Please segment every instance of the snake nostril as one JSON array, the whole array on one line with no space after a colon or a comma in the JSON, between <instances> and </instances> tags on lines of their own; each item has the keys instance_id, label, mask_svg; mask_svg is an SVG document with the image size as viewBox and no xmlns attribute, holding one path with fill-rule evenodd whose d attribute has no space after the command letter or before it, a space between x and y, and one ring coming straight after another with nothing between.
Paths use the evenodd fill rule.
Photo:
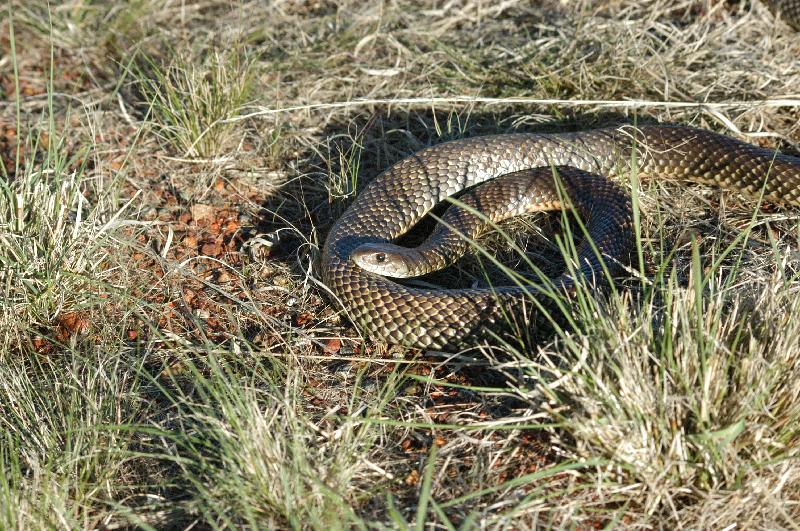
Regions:
<instances>
[{"instance_id":1,"label":"snake nostril","mask_svg":"<svg viewBox=\"0 0 800 531\"><path fill-rule=\"evenodd\" d=\"M386 255L383 253L377 253L375 257L377 262L381 263L385 262L386 258Z\"/></svg>"}]
</instances>

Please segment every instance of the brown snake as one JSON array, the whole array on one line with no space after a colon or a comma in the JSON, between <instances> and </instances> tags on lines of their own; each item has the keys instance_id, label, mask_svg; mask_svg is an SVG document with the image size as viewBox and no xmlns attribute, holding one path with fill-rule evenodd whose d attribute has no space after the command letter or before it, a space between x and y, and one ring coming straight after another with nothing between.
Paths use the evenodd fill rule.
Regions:
<instances>
[{"instance_id":1,"label":"brown snake","mask_svg":"<svg viewBox=\"0 0 800 531\"><path fill-rule=\"evenodd\" d=\"M600 176L631 172L634 160L639 175L688 180L740 191L784 203L800 204L800 158L781 154L702 129L665 125L649 125L637 127L627 126L563 134L513 134L466 138L426 148L394 164L370 182L332 228L323 248L322 269L324 282L344 304L352 321L371 333L393 343L422 348L456 349L474 345L516 315L531 295L519 287L476 289L424 289L408 287L358 266L352 257L358 247L374 252L369 246L389 243L406 232L439 202L476 184L520 171L535 184L519 194L545 205L537 209L560 207L551 203L558 198L551 167L564 166L559 173L569 197L587 220L589 234L606 257L620 257L630 240L629 207L614 185L603 185ZM600 275L594 253L581 248L581 274ZM500 193L499 197L513 197L516 192ZM482 210L489 212L498 206L490 204ZM536 209L537 205L524 207L525 212ZM500 189L509 177L502 177ZM596 189L601 197L592 197Z\"/></svg>"},{"instance_id":2,"label":"brown snake","mask_svg":"<svg viewBox=\"0 0 800 531\"><path fill-rule=\"evenodd\" d=\"M505 287L482 289L426 289L407 287L386 277L414 276L445 266L457 258L488 225L478 212L494 222L529 211L563 209L565 197L586 223L588 239L596 244L603 261L586 241L578 249L577 274L592 280L602 276L602 263L612 269L625 257L631 242L631 208L626 193L602 176L637 171L638 175L687 180L719 186L783 203L800 204L800 159L758 147L704 130L680 126L650 125L637 128L627 126L582 132L546 135L534 134L499 135L462 139L426 148L396 163L371 181L329 232L322 254L322 279L347 309L350 319L368 332L392 342L411 347L452 350L471 346L529 315L533 296L540 310L547 311L547 299L529 288ZM410 229L438 203L477 184L494 180L460 196L461 206L451 206L430 238L417 249L404 249L390 243ZM800 0L771 0L766 3L795 29L800 29ZM555 281L556 286L568 286L575 281L565 273Z\"/></svg>"}]
</instances>

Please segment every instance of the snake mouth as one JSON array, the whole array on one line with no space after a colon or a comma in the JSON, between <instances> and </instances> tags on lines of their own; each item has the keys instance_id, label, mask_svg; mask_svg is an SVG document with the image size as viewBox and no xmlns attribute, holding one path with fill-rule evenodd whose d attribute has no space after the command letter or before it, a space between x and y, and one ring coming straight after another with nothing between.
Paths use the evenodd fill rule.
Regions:
<instances>
[{"instance_id":1,"label":"snake mouth","mask_svg":"<svg viewBox=\"0 0 800 531\"><path fill-rule=\"evenodd\" d=\"M367 271L389 277L398 278L407 278L412 276L410 268L405 256L408 249L397 245L386 242L387 243L373 243L363 244L356 248L351 254L351 258L358 266Z\"/></svg>"}]
</instances>

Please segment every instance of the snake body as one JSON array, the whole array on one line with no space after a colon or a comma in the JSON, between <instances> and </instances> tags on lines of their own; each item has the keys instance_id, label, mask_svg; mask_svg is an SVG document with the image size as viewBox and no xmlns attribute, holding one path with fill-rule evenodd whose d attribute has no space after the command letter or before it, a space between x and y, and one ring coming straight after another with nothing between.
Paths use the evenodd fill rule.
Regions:
<instances>
[{"instance_id":1,"label":"snake body","mask_svg":"<svg viewBox=\"0 0 800 531\"><path fill-rule=\"evenodd\" d=\"M796 30L800 30L800 0L767 0L767 5L786 22Z\"/></svg>"},{"instance_id":2,"label":"snake body","mask_svg":"<svg viewBox=\"0 0 800 531\"><path fill-rule=\"evenodd\" d=\"M368 332L390 342L413 347L448 350L470 346L492 334L494 329L525 305L530 293L519 287L479 289L425 289L408 287L358 266L352 256L362 246L390 243L410 229L439 202L479 183L517 172L531 171L543 183L548 182L534 168L570 167L565 173L570 180L579 170L602 176L632 172L634 164L639 175L688 180L715 185L780 202L800 204L800 158L781 154L702 129L667 125L648 125L639 127L627 126L559 134L506 134L460 139L425 148L394 164L370 182L330 230L322 252L322 274L324 282L347 309L349 318ZM626 218L624 214L592 235L607 246L626 240ZM608 227L621 229L617 235Z\"/></svg>"}]
</instances>

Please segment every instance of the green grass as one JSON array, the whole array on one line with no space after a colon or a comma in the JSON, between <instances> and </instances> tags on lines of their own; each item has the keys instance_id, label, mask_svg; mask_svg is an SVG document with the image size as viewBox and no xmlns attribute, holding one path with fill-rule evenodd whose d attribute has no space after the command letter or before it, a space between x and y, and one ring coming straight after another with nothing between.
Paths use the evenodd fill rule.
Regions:
<instances>
[{"instance_id":1,"label":"green grass","mask_svg":"<svg viewBox=\"0 0 800 531\"><path fill-rule=\"evenodd\" d=\"M135 434L130 427L142 405L138 396L141 382L136 374L142 362L113 353L97 355L90 349L75 349L53 360L22 360L7 356L0 367L4 384L0 396L3 407L0 467L0 525L6 529L52 528L91 528L99 526L107 511L138 490L132 480L137 474L129 467Z\"/></svg>"},{"instance_id":2,"label":"green grass","mask_svg":"<svg viewBox=\"0 0 800 531\"><path fill-rule=\"evenodd\" d=\"M565 454L575 459L603 458L610 473L592 494L613 499L625 488L624 507L618 512L629 523L647 523L638 512L662 514L663 522L694 522L706 528L737 523L746 526L791 526L783 510L795 507L797 478L798 408L793 398L797 394L798 356L794 323L798 309L792 289L793 278L778 270L755 286L743 267L747 260L747 237L736 239L724 248L715 243L703 253L713 259L728 255L729 260L715 260L716 266L704 268L697 242L692 242L688 278L682 283L671 259L659 265L659 272L634 299L627 293L617 293L604 302L586 291L570 309L578 330L559 330L558 349L544 348L540 362L532 362L521 352L517 356L531 379L540 383L531 398L542 405L563 428L553 432ZM741 508L739 500L745 495L759 500L757 507Z\"/></svg>"},{"instance_id":3,"label":"green grass","mask_svg":"<svg viewBox=\"0 0 800 531\"><path fill-rule=\"evenodd\" d=\"M564 318L532 346L424 356L360 336L319 284L314 262L329 227L367 180L397 160L431 143L482 133L574 130L616 121L659 120L692 124L795 151L800 143L798 39L759 2L467 2L454 6L431 3L218 2L172 4L148 0L129 4L10 2L0 29L0 136L0 287L0 529L189 528L493 528L497 527L794 528L800 515L799 408L798 218L794 209L758 208L758 201L701 187L614 176L634 194L639 257L623 286L605 294L581 285L572 299L558 298ZM457 283L575 256L568 223L560 240L545 236L562 219L539 217L500 227L478 243L497 263L477 251L445 275Z\"/></svg>"},{"instance_id":4,"label":"green grass","mask_svg":"<svg viewBox=\"0 0 800 531\"><path fill-rule=\"evenodd\" d=\"M157 134L185 157L196 158L208 158L224 154L233 138L233 126L224 121L232 116L247 102L252 89L253 61L241 55L237 50L221 52L216 49L203 58L195 59L175 54L169 65L161 66L151 56L141 59L133 74L147 103L146 112L147 117L152 117Z\"/></svg>"},{"instance_id":5,"label":"green grass","mask_svg":"<svg viewBox=\"0 0 800 531\"><path fill-rule=\"evenodd\" d=\"M228 361L202 351L202 367L188 359L180 376L169 380L169 386L159 385L160 391L176 413L176 422L163 436L173 443L168 458L175 461L181 470L182 489L191 498L185 502L187 510L220 527L236 527L243 524L250 527L345 527L362 521L349 504L363 494L356 477L364 472L377 435L376 427L359 422L359 417L374 415L384 405L386 398L372 405L363 404L355 392L347 411L315 418L303 412L302 375L295 367L272 368L270 362L243 365L228 353ZM356 374L352 384L358 389L360 376Z\"/></svg>"}]
</instances>

